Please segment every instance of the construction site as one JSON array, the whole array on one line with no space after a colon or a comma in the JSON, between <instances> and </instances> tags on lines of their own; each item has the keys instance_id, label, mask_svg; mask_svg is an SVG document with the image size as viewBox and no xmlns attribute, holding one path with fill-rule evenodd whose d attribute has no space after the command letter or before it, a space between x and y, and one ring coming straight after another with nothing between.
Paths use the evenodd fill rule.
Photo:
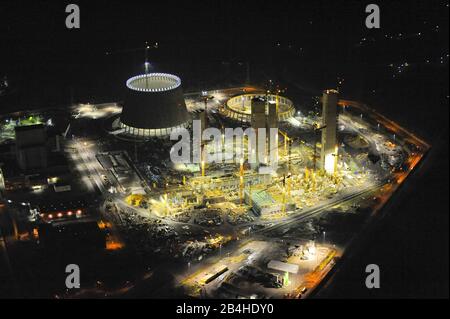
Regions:
<instances>
[{"instance_id":1,"label":"construction site","mask_svg":"<svg viewBox=\"0 0 450 319\"><path fill-rule=\"evenodd\" d=\"M428 148L426 144L359 103L339 99L339 91L326 89L318 99L319 112L315 112L298 105L279 90L272 91L255 87L243 87L182 94L181 78L171 74L157 73L132 77L127 83L129 94L123 103L76 104L63 116L48 111L4 117L0 131L3 143L16 143L19 164L26 168L28 152L37 152L21 142L21 132L44 130L52 132L52 156L62 156L72 179L49 168L33 168L33 175L20 175L8 164L3 167L6 198L32 208L34 219L25 229L23 237L42 246L35 225L58 223L74 216L78 219L86 214L71 204L63 211L39 203L81 197L87 199L88 217L97 221L99 231L106 232L105 250L118 254L131 248L147 267L170 270L175 279L158 290L155 296L174 297L172 287L177 287L177 297L214 298L303 298L309 294L336 262L347 244L370 214L382 206L417 163ZM178 133L193 136L189 157L196 160L184 163L173 163L170 155L177 140L169 137ZM212 128L218 135L219 139L195 138L196 120L201 131ZM44 164L45 157L48 140L38 150ZM12 162L15 152L4 163ZM256 132L256 139L252 137L249 130ZM30 187L32 193L22 193ZM210 161L209 157L223 160Z\"/></svg>"}]
</instances>

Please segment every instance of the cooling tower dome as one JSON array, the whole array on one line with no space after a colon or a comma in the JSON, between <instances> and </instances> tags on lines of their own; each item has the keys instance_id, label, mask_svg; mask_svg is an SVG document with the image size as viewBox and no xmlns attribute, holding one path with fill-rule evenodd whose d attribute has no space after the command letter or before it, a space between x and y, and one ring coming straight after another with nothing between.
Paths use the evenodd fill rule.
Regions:
<instances>
[{"instance_id":1,"label":"cooling tower dome","mask_svg":"<svg viewBox=\"0 0 450 319\"><path fill-rule=\"evenodd\" d=\"M128 89L120 119L120 127L124 130L124 134L140 138L145 138L157 136L168 136L172 130L188 126L189 116L185 103L180 78L172 74L160 73L151 73L135 76L127 80L126 85Z\"/></svg>"}]
</instances>

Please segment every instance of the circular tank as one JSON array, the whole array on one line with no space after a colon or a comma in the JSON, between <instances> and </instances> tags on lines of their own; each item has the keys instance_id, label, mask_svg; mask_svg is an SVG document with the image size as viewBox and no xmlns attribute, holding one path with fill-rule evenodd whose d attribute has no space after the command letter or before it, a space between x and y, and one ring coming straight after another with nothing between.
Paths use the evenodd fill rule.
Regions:
<instances>
[{"instance_id":1,"label":"circular tank","mask_svg":"<svg viewBox=\"0 0 450 319\"><path fill-rule=\"evenodd\" d=\"M251 101L255 98L260 98L265 99L267 98L270 103L276 103L278 111L278 121L285 121L294 116L295 112L295 108L291 100L285 97L273 94L257 93L252 94L245 94L232 97L226 101L226 102L220 109L221 115L230 119L241 122L250 123L251 119Z\"/></svg>"}]
</instances>

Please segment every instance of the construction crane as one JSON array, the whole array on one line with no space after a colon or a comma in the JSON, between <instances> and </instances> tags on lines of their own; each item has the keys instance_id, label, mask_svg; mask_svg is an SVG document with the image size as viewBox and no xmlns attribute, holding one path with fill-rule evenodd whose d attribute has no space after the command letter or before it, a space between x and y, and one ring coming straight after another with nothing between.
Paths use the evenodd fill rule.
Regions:
<instances>
[{"instance_id":1,"label":"construction crane","mask_svg":"<svg viewBox=\"0 0 450 319\"><path fill-rule=\"evenodd\" d=\"M159 47L158 42L156 42L152 45L151 45L146 41L144 47L133 48L120 50L110 51L105 52L105 55L109 56L111 55L129 53L136 52L144 50L146 55L147 55L147 51L151 49L156 49Z\"/></svg>"},{"instance_id":2,"label":"construction crane","mask_svg":"<svg viewBox=\"0 0 450 319\"><path fill-rule=\"evenodd\" d=\"M291 138L290 139L286 132L279 130L277 131L283 136L284 140L284 152L286 156L287 154L287 146L288 142L292 139Z\"/></svg>"},{"instance_id":3,"label":"construction crane","mask_svg":"<svg viewBox=\"0 0 450 319\"><path fill-rule=\"evenodd\" d=\"M240 178L239 187L239 194L240 202L241 206L243 204L244 190L244 158L242 158L240 159L239 172L239 180Z\"/></svg>"},{"instance_id":4,"label":"construction crane","mask_svg":"<svg viewBox=\"0 0 450 319\"><path fill-rule=\"evenodd\" d=\"M144 67L145 75L149 73L150 64L148 60L148 51L151 49L156 49L159 47L158 42L156 42L152 45L151 46L147 40L144 47L133 48L120 50L110 51L105 52L105 55L109 56L119 54L124 54L128 53L144 51Z\"/></svg>"},{"instance_id":5,"label":"construction crane","mask_svg":"<svg viewBox=\"0 0 450 319\"><path fill-rule=\"evenodd\" d=\"M283 201L282 212L285 213L286 209L286 194L289 198L291 195L291 174L289 173L286 177L286 174L283 175L283 186L284 190L283 195Z\"/></svg>"}]
</instances>

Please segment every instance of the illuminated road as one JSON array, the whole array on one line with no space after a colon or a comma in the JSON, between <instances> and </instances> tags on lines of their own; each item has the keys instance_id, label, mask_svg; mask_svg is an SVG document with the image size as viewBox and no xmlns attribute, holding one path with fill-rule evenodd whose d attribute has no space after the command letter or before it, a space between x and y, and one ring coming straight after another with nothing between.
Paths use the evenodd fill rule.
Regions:
<instances>
[{"instance_id":1,"label":"illuminated road","mask_svg":"<svg viewBox=\"0 0 450 319\"><path fill-rule=\"evenodd\" d=\"M102 169L101 168L95 156L96 154L92 152L91 148L91 144L88 140L82 143L82 141L78 139L74 143L75 148L76 148L88 171L88 178L95 183L99 191L103 194L107 192L100 177L101 174L99 173L98 169Z\"/></svg>"},{"instance_id":2,"label":"illuminated road","mask_svg":"<svg viewBox=\"0 0 450 319\"><path fill-rule=\"evenodd\" d=\"M106 173L105 171L98 161L96 157L98 153L95 142L91 141L87 139L82 142L79 138L77 141L73 142L73 146L77 149L79 155L82 160L87 171L78 167L80 174L87 175L91 183L95 183L102 196L101 199L109 198L115 198L104 186L101 176ZM103 217L103 221L108 225L108 235L106 243L106 249L111 250L122 249L125 245L120 233L112 221L114 220L102 206L99 210L100 215Z\"/></svg>"},{"instance_id":3,"label":"illuminated road","mask_svg":"<svg viewBox=\"0 0 450 319\"><path fill-rule=\"evenodd\" d=\"M379 113L374 109L369 108L368 106L362 103L356 101L348 100L342 100L337 103L341 106L349 106L360 109L360 110L369 115L382 125L387 129L406 139L408 139L417 146L421 147L426 152L431 146L426 142L412 133L407 130L391 120Z\"/></svg>"},{"instance_id":4,"label":"illuminated road","mask_svg":"<svg viewBox=\"0 0 450 319\"><path fill-rule=\"evenodd\" d=\"M269 227L264 228L253 232L253 236L262 234L263 235L268 233L272 231L278 230L290 225L319 214L326 210L334 207L354 200L358 198L371 193L378 190L382 187L388 183L382 182L375 185L367 187L360 191L353 193L342 195L339 198L328 201L327 202L309 210L309 211L300 212L293 216L288 219Z\"/></svg>"}]
</instances>

